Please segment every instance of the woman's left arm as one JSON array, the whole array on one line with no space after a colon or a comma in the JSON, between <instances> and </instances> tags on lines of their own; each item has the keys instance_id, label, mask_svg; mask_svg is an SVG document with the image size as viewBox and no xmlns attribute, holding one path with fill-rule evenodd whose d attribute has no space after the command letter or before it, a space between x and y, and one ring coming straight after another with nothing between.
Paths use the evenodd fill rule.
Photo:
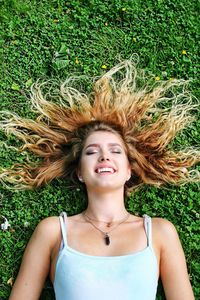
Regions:
<instances>
[{"instance_id":1,"label":"woman's left arm","mask_svg":"<svg viewBox=\"0 0 200 300\"><path fill-rule=\"evenodd\" d=\"M165 293L166 299L169 300L194 300L194 296L190 282L189 277L187 270L186 262L183 250L176 230L173 224L166 220L162 219L158 219L157 229L157 233L159 229L160 247L160 274Z\"/></svg>"}]
</instances>

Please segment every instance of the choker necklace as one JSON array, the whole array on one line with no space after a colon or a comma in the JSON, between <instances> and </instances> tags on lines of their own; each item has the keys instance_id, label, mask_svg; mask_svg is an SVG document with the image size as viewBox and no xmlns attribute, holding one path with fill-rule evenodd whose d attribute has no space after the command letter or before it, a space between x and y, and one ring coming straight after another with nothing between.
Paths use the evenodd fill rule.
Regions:
<instances>
[{"instance_id":1,"label":"choker necklace","mask_svg":"<svg viewBox=\"0 0 200 300\"><path fill-rule=\"evenodd\" d=\"M130 214L128 213L123 219L119 221L119 223L114 226L111 230L106 232L97 227L92 221L99 221L94 219L93 219L88 216L84 213L83 215L86 221L88 221L92 226L103 234L104 238L105 245L109 246L111 241L110 239L110 235L109 237L110 232L117 228L117 227L123 223L129 218ZM109 226L107 225L109 227L111 226L112 222L107 222L102 221L102 222L109 224Z\"/></svg>"}]
</instances>

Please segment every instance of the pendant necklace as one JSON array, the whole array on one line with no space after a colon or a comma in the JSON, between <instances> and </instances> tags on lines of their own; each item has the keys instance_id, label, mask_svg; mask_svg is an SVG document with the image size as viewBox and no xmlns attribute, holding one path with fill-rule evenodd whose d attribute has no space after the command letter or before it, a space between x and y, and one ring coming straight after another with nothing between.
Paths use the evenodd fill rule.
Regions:
<instances>
[{"instance_id":1,"label":"pendant necklace","mask_svg":"<svg viewBox=\"0 0 200 300\"><path fill-rule=\"evenodd\" d=\"M120 221L119 222L119 223L110 230L106 232L102 230L93 223L92 221L99 221L94 219L93 219L88 216L84 213L83 215L85 219L86 220L96 229L102 233L104 238L105 245L109 246L111 242L109 234L110 234L110 232L117 228L117 227L123 223L128 219L130 215L129 213ZM105 222L103 223L107 223L107 227L110 227L112 223L113 222Z\"/></svg>"}]
</instances>

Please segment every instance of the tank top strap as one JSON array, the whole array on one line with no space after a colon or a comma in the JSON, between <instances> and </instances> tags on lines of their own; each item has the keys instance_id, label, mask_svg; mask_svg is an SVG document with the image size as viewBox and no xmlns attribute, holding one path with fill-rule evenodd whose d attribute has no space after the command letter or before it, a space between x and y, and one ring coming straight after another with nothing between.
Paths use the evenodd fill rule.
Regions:
<instances>
[{"instance_id":1,"label":"tank top strap","mask_svg":"<svg viewBox=\"0 0 200 300\"><path fill-rule=\"evenodd\" d=\"M62 243L64 247L67 246L67 216L66 212L62 212L59 217L61 229L62 237Z\"/></svg>"},{"instance_id":2,"label":"tank top strap","mask_svg":"<svg viewBox=\"0 0 200 300\"><path fill-rule=\"evenodd\" d=\"M149 216L145 214L144 216L143 214L144 221L144 225L147 238L147 246L148 246L152 248L152 220L150 216L149 218Z\"/></svg>"}]
</instances>

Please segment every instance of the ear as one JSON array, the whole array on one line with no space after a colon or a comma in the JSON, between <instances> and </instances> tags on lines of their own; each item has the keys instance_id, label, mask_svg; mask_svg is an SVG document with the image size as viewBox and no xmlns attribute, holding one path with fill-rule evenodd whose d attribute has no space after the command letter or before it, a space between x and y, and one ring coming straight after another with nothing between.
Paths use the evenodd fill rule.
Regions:
<instances>
[{"instance_id":1,"label":"ear","mask_svg":"<svg viewBox=\"0 0 200 300\"><path fill-rule=\"evenodd\" d=\"M79 181L82 182L83 182L83 178L80 176L78 176Z\"/></svg>"},{"instance_id":2,"label":"ear","mask_svg":"<svg viewBox=\"0 0 200 300\"><path fill-rule=\"evenodd\" d=\"M77 173L77 176L80 182L83 182L83 179L81 175L80 169L78 169L76 173Z\"/></svg>"},{"instance_id":3,"label":"ear","mask_svg":"<svg viewBox=\"0 0 200 300\"><path fill-rule=\"evenodd\" d=\"M129 164L127 172L127 180L128 182L131 177L131 168L130 164Z\"/></svg>"}]
</instances>

